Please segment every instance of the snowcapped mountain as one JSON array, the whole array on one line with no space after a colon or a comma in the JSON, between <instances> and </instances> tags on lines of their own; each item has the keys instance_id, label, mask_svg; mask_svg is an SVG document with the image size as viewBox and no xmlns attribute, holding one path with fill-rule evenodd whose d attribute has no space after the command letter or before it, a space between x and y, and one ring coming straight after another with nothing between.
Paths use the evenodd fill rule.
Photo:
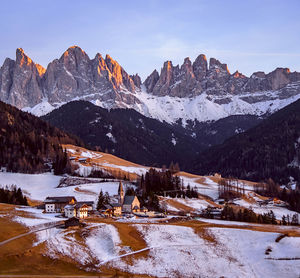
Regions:
<instances>
[{"instance_id":1,"label":"snowcapped mountain","mask_svg":"<svg viewBox=\"0 0 300 278\"><path fill-rule=\"evenodd\" d=\"M50 63L46 69L35 63L26 55L22 49L17 49L16 56L16 61L7 58L0 70L0 100L39 116L44 115L72 100L86 100L104 108L132 108L146 116L173 123L181 119L184 125L189 120L207 121L220 119L233 115L262 115L266 113L273 113L300 98L300 72L291 72L286 68L279 68L268 74L257 72L248 77L238 72L230 74L227 66L212 57L208 63L206 57L202 54L192 63L189 58L185 59L183 65L173 66L171 61L164 62L160 75L156 70L142 83L139 75L130 75L114 60L108 55L104 58L98 53L93 60L78 46L74 46L66 50L61 57Z\"/></svg>"}]
</instances>

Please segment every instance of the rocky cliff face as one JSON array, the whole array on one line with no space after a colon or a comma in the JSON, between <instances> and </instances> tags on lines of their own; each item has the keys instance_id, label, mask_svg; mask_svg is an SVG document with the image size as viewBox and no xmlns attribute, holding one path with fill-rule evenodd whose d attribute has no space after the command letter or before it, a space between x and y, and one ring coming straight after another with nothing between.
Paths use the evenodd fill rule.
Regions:
<instances>
[{"instance_id":1,"label":"rocky cliff face","mask_svg":"<svg viewBox=\"0 0 300 278\"><path fill-rule=\"evenodd\" d=\"M35 63L26 55L22 49L17 49L16 54L16 61L7 58L0 70L0 99L19 108L31 107L40 103L43 99L47 99L50 104L66 102L70 101L75 98L83 98L87 100L94 100L96 95L98 101L114 103L125 99L129 103L135 103L136 100L133 95L127 97L122 91L129 91L134 93L141 84L139 76L130 77L120 65L108 55L104 58L98 53L92 61L85 52L77 46L73 46L66 50L60 58L53 61L48 65L47 70Z\"/></svg>"},{"instance_id":2,"label":"rocky cliff face","mask_svg":"<svg viewBox=\"0 0 300 278\"><path fill-rule=\"evenodd\" d=\"M166 61L163 65L160 74L155 70L149 75L143 83L138 75L130 75L112 58L107 54L104 59L99 52L92 60L79 46L74 46L67 49L60 58L51 62L46 69L35 63L26 55L22 49L17 49L15 61L7 58L0 70L0 100L40 116L67 102L79 99L90 101L104 108L132 108L147 116L171 123L181 120L184 124L189 120L207 121L220 119L232 115L241 115L245 114L260 115L271 113L300 98L300 72L291 72L286 68L279 68L267 74L263 72L256 72L248 77L237 71L231 74L226 65L214 58L209 60L202 54L193 62L187 57L181 66L174 66L171 61Z\"/></svg>"},{"instance_id":3,"label":"rocky cliff face","mask_svg":"<svg viewBox=\"0 0 300 278\"><path fill-rule=\"evenodd\" d=\"M0 70L0 100L4 101L15 106L20 107L32 106L41 101L43 97L42 85L41 85L43 76L46 70L41 66L34 63L24 52L22 48L18 48L16 52L16 61L7 58L4 63Z\"/></svg>"},{"instance_id":4,"label":"rocky cliff face","mask_svg":"<svg viewBox=\"0 0 300 278\"><path fill-rule=\"evenodd\" d=\"M144 84L148 92L154 95L159 96L191 97L199 95L204 92L210 95L226 95L230 94L234 95L238 94L280 90L289 84L300 81L300 73L296 72L291 73L288 68L279 68L268 74L261 72L256 72L252 74L250 78L237 71L230 75L227 65L222 63L214 58L211 58L208 65L205 55L200 54L192 64L189 58L185 58L184 62L181 67L177 66L173 66L171 61L164 62L160 75L155 71L147 78Z\"/></svg>"}]
</instances>

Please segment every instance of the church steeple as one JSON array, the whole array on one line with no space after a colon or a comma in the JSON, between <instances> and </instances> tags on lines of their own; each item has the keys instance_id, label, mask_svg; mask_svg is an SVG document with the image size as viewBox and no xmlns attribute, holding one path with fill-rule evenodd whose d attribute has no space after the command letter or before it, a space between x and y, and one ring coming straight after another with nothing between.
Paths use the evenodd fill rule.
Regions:
<instances>
[{"instance_id":1,"label":"church steeple","mask_svg":"<svg viewBox=\"0 0 300 278\"><path fill-rule=\"evenodd\" d=\"M118 191L119 197L119 202L122 206L123 205L124 199L124 192L122 183L120 180L119 185Z\"/></svg>"}]
</instances>

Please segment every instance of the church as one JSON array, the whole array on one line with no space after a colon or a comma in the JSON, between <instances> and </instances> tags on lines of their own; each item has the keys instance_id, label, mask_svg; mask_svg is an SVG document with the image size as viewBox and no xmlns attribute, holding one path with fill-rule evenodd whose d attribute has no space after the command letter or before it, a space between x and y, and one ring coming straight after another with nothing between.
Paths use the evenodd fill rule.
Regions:
<instances>
[{"instance_id":1,"label":"church","mask_svg":"<svg viewBox=\"0 0 300 278\"><path fill-rule=\"evenodd\" d=\"M125 196L124 190L123 187L122 183L120 180L118 191L119 198L119 202L122 208L122 211L126 213L140 212L140 203L137 197L138 196Z\"/></svg>"}]
</instances>

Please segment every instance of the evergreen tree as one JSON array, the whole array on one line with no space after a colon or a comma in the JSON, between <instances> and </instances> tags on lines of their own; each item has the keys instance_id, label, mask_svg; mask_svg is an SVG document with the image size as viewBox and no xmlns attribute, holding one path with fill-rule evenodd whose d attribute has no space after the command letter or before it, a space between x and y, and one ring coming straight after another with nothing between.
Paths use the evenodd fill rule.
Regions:
<instances>
[{"instance_id":1,"label":"evergreen tree","mask_svg":"<svg viewBox=\"0 0 300 278\"><path fill-rule=\"evenodd\" d=\"M100 193L99 193L97 205L97 210L100 210L103 206L105 202L105 197L104 197L102 189L101 189Z\"/></svg>"},{"instance_id":2,"label":"evergreen tree","mask_svg":"<svg viewBox=\"0 0 300 278\"><path fill-rule=\"evenodd\" d=\"M110 197L108 192L106 191L104 195L104 199L103 204L109 204L110 202Z\"/></svg>"}]
</instances>

